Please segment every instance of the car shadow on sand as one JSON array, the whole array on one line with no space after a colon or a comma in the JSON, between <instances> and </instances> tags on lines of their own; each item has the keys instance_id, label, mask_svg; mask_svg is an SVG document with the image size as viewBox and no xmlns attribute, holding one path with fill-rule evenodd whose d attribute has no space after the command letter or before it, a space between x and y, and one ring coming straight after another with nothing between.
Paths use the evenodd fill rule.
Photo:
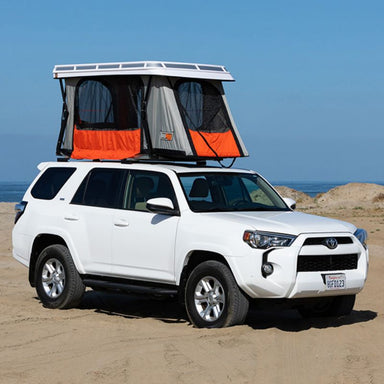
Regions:
<instances>
[{"instance_id":1,"label":"car shadow on sand","mask_svg":"<svg viewBox=\"0 0 384 384\"><path fill-rule=\"evenodd\" d=\"M91 290L86 292L79 307L80 309L95 310L95 312L114 316L118 316L130 319L151 318L170 323L188 323L186 313L176 299L168 297L155 297L144 295L114 293L105 291L95 291Z\"/></svg>"},{"instance_id":2,"label":"car shadow on sand","mask_svg":"<svg viewBox=\"0 0 384 384\"><path fill-rule=\"evenodd\" d=\"M303 318L297 311L293 309L275 310L271 311L255 310L251 308L246 320L246 324L254 329L263 329L276 328L288 332L298 332L307 330L313 328L321 329L326 328L335 328L358 323L362 323L374 320L377 316L376 312L369 310L353 310L351 314L347 316L337 317L323 317Z\"/></svg>"},{"instance_id":3,"label":"car shadow on sand","mask_svg":"<svg viewBox=\"0 0 384 384\"><path fill-rule=\"evenodd\" d=\"M94 310L95 312L113 316L119 316L130 319L152 318L167 323L185 323L190 324L184 309L176 299L166 298L161 297L157 298L141 295L128 295L99 291L87 291L80 306L80 309L87 310ZM254 329L263 329L276 328L288 332L298 332L307 330L311 328L318 328L318 329L339 327L359 323L369 322L377 317L377 313L370 310L355 310L348 316L336 318L317 318L303 319L297 311L292 309L270 310L269 311L256 309L251 306L245 324Z\"/></svg>"}]
</instances>

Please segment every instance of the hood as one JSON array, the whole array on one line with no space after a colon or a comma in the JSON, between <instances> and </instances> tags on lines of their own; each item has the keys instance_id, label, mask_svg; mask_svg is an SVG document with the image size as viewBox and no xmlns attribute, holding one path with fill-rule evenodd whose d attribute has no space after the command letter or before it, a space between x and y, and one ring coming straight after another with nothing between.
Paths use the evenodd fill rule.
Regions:
<instances>
[{"instance_id":1,"label":"hood","mask_svg":"<svg viewBox=\"0 0 384 384\"><path fill-rule=\"evenodd\" d=\"M232 212L214 213L217 219L232 221L246 226L250 229L262 231L282 233L297 235L305 233L338 233L344 232L355 233L356 227L352 224L334 219L297 212L288 212L274 211L272 212Z\"/></svg>"}]
</instances>

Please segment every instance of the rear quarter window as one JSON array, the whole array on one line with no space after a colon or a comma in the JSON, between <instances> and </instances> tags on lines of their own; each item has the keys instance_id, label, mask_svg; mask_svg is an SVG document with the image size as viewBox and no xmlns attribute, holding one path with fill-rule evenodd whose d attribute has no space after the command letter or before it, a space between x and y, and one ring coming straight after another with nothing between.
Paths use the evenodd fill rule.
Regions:
<instances>
[{"instance_id":1,"label":"rear quarter window","mask_svg":"<svg viewBox=\"0 0 384 384\"><path fill-rule=\"evenodd\" d=\"M64 185L73 173L75 172L76 168L58 167L50 167L42 174L33 187L31 191L31 195L36 199L49 200L53 199Z\"/></svg>"}]
</instances>

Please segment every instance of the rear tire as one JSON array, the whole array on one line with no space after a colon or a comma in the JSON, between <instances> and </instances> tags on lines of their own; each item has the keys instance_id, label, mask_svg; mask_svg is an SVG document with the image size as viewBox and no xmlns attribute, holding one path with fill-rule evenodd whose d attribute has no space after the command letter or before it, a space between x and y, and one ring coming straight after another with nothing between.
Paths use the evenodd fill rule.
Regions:
<instances>
[{"instance_id":1,"label":"rear tire","mask_svg":"<svg viewBox=\"0 0 384 384\"><path fill-rule=\"evenodd\" d=\"M312 301L307 305L300 306L298 310L302 317L306 318L315 317L334 317L347 316L352 312L355 301L356 295L346 295L344 296L329 297L319 298Z\"/></svg>"},{"instance_id":2,"label":"rear tire","mask_svg":"<svg viewBox=\"0 0 384 384\"><path fill-rule=\"evenodd\" d=\"M85 287L75 266L68 248L60 244L56 244L47 247L42 251L37 260L35 273L36 289L38 295L44 307L55 309L55 308L64 309L75 307L80 303L85 290Z\"/></svg>"},{"instance_id":3,"label":"rear tire","mask_svg":"<svg viewBox=\"0 0 384 384\"><path fill-rule=\"evenodd\" d=\"M221 262L210 260L198 265L191 273L188 278L185 291L185 304L187 313L190 320L196 327L203 328L218 328L241 324L244 322L248 312L249 304L248 300L244 293L240 290L229 268Z\"/></svg>"}]
</instances>

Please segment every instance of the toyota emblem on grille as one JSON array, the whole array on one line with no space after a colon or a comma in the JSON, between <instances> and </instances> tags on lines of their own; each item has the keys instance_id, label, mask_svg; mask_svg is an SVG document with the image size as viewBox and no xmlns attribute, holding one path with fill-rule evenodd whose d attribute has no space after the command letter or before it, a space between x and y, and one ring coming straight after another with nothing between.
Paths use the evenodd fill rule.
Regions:
<instances>
[{"instance_id":1,"label":"toyota emblem on grille","mask_svg":"<svg viewBox=\"0 0 384 384\"><path fill-rule=\"evenodd\" d=\"M338 246L338 242L336 238L327 238L326 240L325 238L324 245L325 245L330 249L334 249Z\"/></svg>"}]
</instances>

